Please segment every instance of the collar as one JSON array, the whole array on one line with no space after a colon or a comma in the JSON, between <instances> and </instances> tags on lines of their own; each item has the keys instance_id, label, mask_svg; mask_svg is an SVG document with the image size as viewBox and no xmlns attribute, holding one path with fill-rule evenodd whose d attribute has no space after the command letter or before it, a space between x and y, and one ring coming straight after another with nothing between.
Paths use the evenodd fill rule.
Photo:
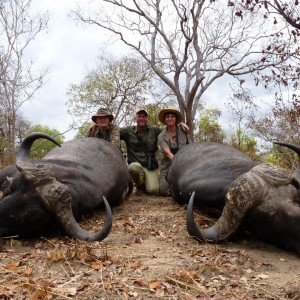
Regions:
<instances>
[{"instance_id":1,"label":"collar","mask_svg":"<svg viewBox=\"0 0 300 300\"><path fill-rule=\"evenodd\" d=\"M139 133L137 129L137 126L134 126L134 131L137 135ZM149 125L147 125L146 133L147 132L149 132Z\"/></svg>"}]
</instances>

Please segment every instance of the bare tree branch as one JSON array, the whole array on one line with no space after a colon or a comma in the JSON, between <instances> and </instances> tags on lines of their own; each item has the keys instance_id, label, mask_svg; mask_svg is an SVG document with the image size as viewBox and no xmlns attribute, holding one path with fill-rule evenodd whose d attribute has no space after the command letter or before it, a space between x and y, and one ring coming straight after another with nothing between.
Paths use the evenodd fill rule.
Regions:
<instances>
[{"instance_id":1,"label":"bare tree branch","mask_svg":"<svg viewBox=\"0 0 300 300\"><path fill-rule=\"evenodd\" d=\"M33 63L25 61L25 52L30 44L40 32L46 28L48 20L48 14L42 15L31 15L30 9L31 7L31 0L4 0L0 6L0 37L2 42L0 49L0 86L2 118L1 122L5 133L7 151L10 155L8 159L8 163L13 163L14 157L16 134L16 126L18 117L20 114L20 109L25 102L29 101L37 90L43 85L43 80L48 70L45 70L38 74L33 70Z\"/></svg>"},{"instance_id":2,"label":"bare tree branch","mask_svg":"<svg viewBox=\"0 0 300 300\"><path fill-rule=\"evenodd\" d=\"M103 6L98 12L85 12L82 8L73 13L76 19L88 24L96 25L110 32L112 36L117 37L126 45L138 53L149 65L156 74L172 91L177 99L180 110L186 118L186 122L192 128L194 119L200 98L215 81L226 74L239 78L251 73L257 81L269 79L264 75L268 71L275 72L288 65L292 59L297 59L299 48L289 34L285 35L287 28L285 23L278 24L271 28L267 27L263 12L254 7L255 14L248 11L241 13L242 5L233 1L227 6L228 1L222 0L216 1L194 0L185 1L173 0L130 0L126 1L118 0L102 0ZM280 52L280 48L290 50Z\"/></svg>"}]
</instances>

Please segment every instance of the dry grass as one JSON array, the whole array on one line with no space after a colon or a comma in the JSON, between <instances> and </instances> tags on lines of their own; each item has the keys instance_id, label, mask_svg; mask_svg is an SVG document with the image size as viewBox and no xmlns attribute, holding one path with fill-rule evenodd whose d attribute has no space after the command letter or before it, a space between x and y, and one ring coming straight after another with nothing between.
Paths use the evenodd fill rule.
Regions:
<instances>
[{"instance_id":1,"label":"dry grass","mask_svg":"<svg viewBox=\"0 0 300 300\"><path fill-rule=\"evenodd\" d=\"M62 237L49 237L36 240L17 240L11 239L3 240L0 253L0 299L175 299L300 299L300 259L293 254L285 252L265 244L252 240L216 245L207 244L201 245L187 235L185 224L185 208L177 206L171 198L153 197L146 196L140 197L132 196L129 200L113 210L114 221L112 231L108 238L101 242L85 242ZM101 226L102 220L101 212L82 222L84 227L94 231Z\"/></svg>"}]
</instances>

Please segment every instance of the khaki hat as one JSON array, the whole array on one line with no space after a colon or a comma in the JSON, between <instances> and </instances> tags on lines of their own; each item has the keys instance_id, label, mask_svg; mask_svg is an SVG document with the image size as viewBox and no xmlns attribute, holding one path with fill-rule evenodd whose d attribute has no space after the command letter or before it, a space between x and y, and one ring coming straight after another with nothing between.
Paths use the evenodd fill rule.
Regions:
<instances>
[{"instance_id":1,"label":"khaki hat","mask_svg":"<svg viewBox=\"0 0 300 300\"><path fill-rule=\"evenodd\" d=\"M97 114L92 116L91 119L92 117L93 122L97 123L96 122L96 117L99 117L97 116L101 117L108 116L110 120L110 123L114 118L114 117L109 110L104 108L100 108L97 112Z\"/></svg>"},{"instance_id":2,"label":"khaki hat","mask_svg":"<svg viewBox=\"0 0 300 300\"><path fill-rule=\"evenodd\" d=\"M148 117L149 115L146 109L137 109L136 111L136 115L137 114L141 112L144 112Z\"/></svg>"},{"instance_id":3,"label":"khaki hat","mask_svg":"<svg viewBox=\"0 0 300 300\"><path fill-rule=\"evenodd\" d=\"M166 125L165 120L165 115L169 113L171 113L175 115L177 120L177 124L181 123L182 119L182 115L178 110L170 108L165 108L167 109L163 109L159 112L158 116L158 120L159 118L160 122Z\"/></svg>"}]
</instances>

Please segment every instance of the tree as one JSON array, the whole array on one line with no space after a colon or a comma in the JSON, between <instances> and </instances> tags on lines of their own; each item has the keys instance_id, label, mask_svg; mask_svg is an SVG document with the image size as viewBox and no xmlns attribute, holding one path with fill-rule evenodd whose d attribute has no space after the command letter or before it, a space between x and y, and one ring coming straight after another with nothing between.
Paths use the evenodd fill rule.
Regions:
<instances>
[{"instance_id":1,"label":"tree","mask_svg":"<svg viewBox=\"0 0 300 300\"><path fill-rule=\"evenodd\" d=\"M261 80L265 87L268 87L274 83L278 85L288 86L292 86L294 90L298 90L299 86L300 68L299 58L300 15L299 0L291 1L274 0L270 1L254 0L241 0L242 8L235 12L239 17L243 18L245 10L254 14L256 14L259 10L263 15L263 17L266 21L266 29L272 30L270 29L279 24L285 23L287 25L285 31L278 31L275 35L276 39L282 39L283 37L290 40L289 46L284 44L280 46L276 44L266 44L263 53L262 59L265 59L265 54L271 52L279 58L286 61L278 67L269 69L270 72L263 72L255 79ZM291 56L292 51L295 55ZM289 59L285 60L286 57L290 57Z\"/></svg>"},{"instance_id":2,"label":"tree","mask_svg":"<svg viewBox=\"0 0 300 300\"><path fill-rule=\"evenodd\" d=\"M32 159L40 159L46 155L49 151L58 146L55 145L55 144L50 141L42 139L37 139L33 144L30 150L30 155ZM32 124L24 134L26 136L34 132L40 132L45 133L53 137L58 143L62 144L64 140L64 138L57 129L52 129L47 126L45 126L38 124L34 124L33 126Z\"/></svg>"},{"instance_id":3,"label":"tree","mask_svg":"<svg viewBox=\"0 0 300 300\"><path fill-rule=\"evenodd\" d=\"M258 7L266 10L265 18L269 16L267 14L274 15L274 22L277 22L276 17L277 14L281 17L293 27L297 29L300 29L300 21L299 2L298 0L290 1L286 1L274 0L270 1L262 0L242 0L242 3L249 9L253 11L255 7Z\"/></svg>"},{"instance_id":4,"label":"tree","mask_svg":"<svg viewBox=\"0 0 300 300\"><path fill-rule=\"evenodd\" d=\"M122 57L117 59L111 56L101 56L95 69L89 72L81 83L71 85L67 92L69 99L67 103L69 108L68 112L77 119L76 123L85 123L96 112L98 108L103 107L110 109L113 113L115 117L115 122L125 125L131 124L133 117L132 112L136 110L136 107L144 106L145 102L145 96L151 92L151 85L150 74L147 66L139 59L128 56Z\"/></svg>"},{"instance_id":5,"label":"tree","mask_svg":"<svg viewBox=\"0 0 300 300\"><path fill-rule=\"evenodd\" d=\"M237 12L242 8L240 4L231 1L231 6L226 6L228 1L216 1L194 0L189 1L163 0L132 1L110 0L102 0L103 6L97 11L86 12L80 9L75 12L75 16L84 23L100 26L122 41L126 45L138 53L149 65L156 74L169 88L177 99L180 111L184 116L187 124L192 128L198 105L200 99L214 81L227 74L243 81L246 74L258 74L268 68L275 69L285 63L295 55L299 50L289 38L285 38L284 32L287 30L285 24L275 24L271 32L267 32L264 18L259 9L254 8L255 14L245 11L242 18ZM269 44L275 49L290 49L289 54L279 55L273 51L264 51Z\"/></svg>"},{"instance_id":6,"label":"tree","mask_svg":"<svg viewBox=\"0 0 300 300\"><path fill-rule=\"evenodd\" d=\"M213 109L207 109L203 110L200 114L199 127L199 131L195 135L195 141L215 142L222 143L224 140L226 136L218 121L219 117L221 116L221 112L220 110L216 108L211 108Z\"/></svg>"},{"instance_id":7,"label":"tree","mask_svg":"<svg viewBox=\"0 0 300 300\"><path fill-rule=\"evenodd\" d=\"M0 54L0 94L1 100L0 104L1 114L0 116L5 148L8 154L6 163L13 163L15 150L16 126L21 107L25 102L30 100L36 91L42 86L47 70L37 74L33 67L33 63L25 60L25 52L31 43L40 32L46 28L48 20L48 15L44 14L32 15L30 9L32 0L3 0L0 4L0 37L1 41Z\"/></svg>"},{"instance_id":8,"label":"tree","mask_svg":"<svg viewBox=\"0 0 300 300\"><path fill-rule=\"evenodd\" d=\"M257 147L257 143L256 139L252 136L247 135L240 129L238 129L235 133L230 136L230 138L229 145L235 148L244 153L254 160L259 160L260 155L259 155Z\"/></svg>"},{"instance_id":9,"label":"tree","mask_svg":"<svg viewBox=\"0 0 300 300\"><path fill-rule=\"evenodd\" d=\"M236 146L236 148L241 150L243 148L242 145L246 139L248 141L248 136L252 134L251 128L254 128L250 125L253 121L253 116L255 116L257 112L257 106L254 102L254 98L249 90L238 87L232 87L232 93L229 97L228 101L226 104L230 113L230 119L233 122L230 122L230 126L233 130L234 134L231 138L231 141L233 136L234 142L228 142Z\"/></svg>"},{"instance_id":10,"label":"tree","mask_svg":"<svg viewBox=\"0 0 300 300\"><path fill-rule=\"evenodd\" d=\"M299 131L300 125L300 97L294 94L290 99L285 99L276 96L276 100L274 105L270 107L270 109L263 114L258 115L258 114L252 116L251 127L257 135L267 141L282 141L298 145L300 145L300 135Z\"/></svg>"},{"instance_id":11,"label":"tree","mask_svg":"<svg viewBox=\"0 0 300 300\"><path fill-rule=\"evenodd\" d=\"M89 127L92 123L93 122L87 122L85 123L81 126L78 128L77 134L76 132L74 139L82 138L87 136L88 129Z\"/></svg>"}]
</instances>

